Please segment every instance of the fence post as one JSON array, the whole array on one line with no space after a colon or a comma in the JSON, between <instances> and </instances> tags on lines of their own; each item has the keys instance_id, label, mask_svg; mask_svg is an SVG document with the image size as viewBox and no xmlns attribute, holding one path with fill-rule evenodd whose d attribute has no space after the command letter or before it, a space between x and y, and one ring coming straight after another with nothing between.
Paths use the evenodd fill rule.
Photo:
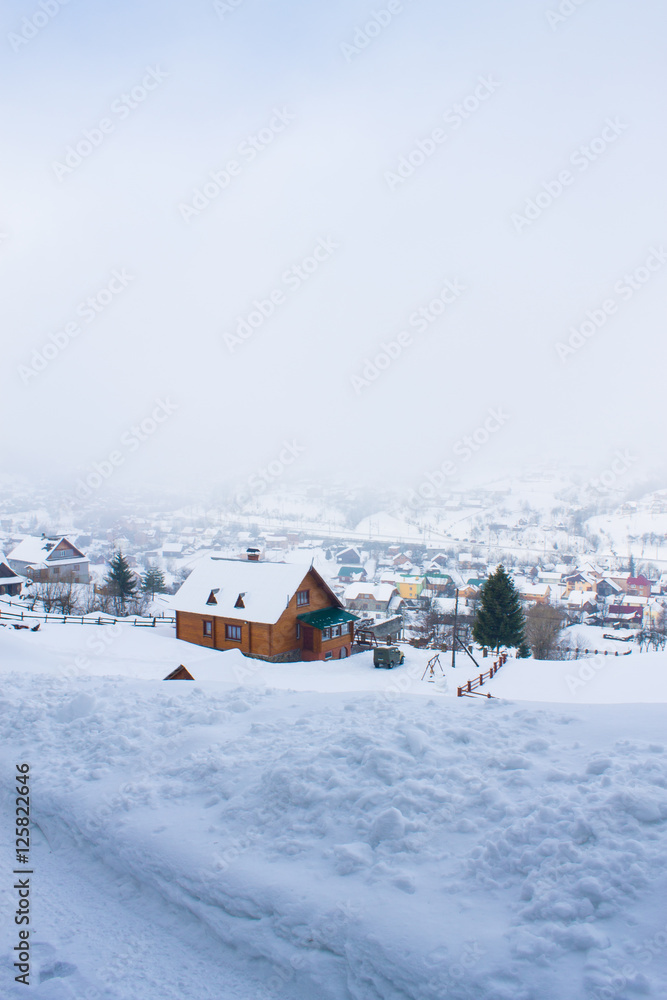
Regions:
<instances>
[{"instance_id":1,"label":"fence post","mask_svg":"<svg viewBox=\"0 0 667 1000\"><path fill-rule=\"evenodd\" d=\"M471 682L472 681L468 680L467 685L467 691L470 692L471 692Z\"/></svg>"}]
</instances>

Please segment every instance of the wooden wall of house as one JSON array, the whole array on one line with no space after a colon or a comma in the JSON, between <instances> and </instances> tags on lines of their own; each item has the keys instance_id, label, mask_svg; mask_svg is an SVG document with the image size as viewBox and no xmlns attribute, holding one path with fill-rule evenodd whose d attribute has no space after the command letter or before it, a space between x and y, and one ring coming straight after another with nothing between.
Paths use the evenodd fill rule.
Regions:
<instances>
[{"instance_id":1,"label":"wooden wall of house","mask_svg":"<svg viewBox=\"0 0 667 1000\"><path fill-rule=\"evenodd\" d=\"M176 611L176 638L186 641L211 648L214 648L214 635L207 637L203 635L203 622L207 617L199 614Z\"/></svg>"},{"instance_id":2,"label":"wooden wall of house","mask_svg":"<svg viewBox=\"0 0 667 1000\"><path fill-rule=\"evenodd\" d=\"M296 593L291 599L285 610L272 630L272 655L301 647L301 640L296 638L296 627L298 619L298 615L315 611L332 606L332 601L327 591L323 589L312 573L309 572L300 586L300 590L306 589L310 591L310 601L308 605L297 605ZM317 644L319 634L318 630L314 629L314 639Z\"/></svg>"}]
</instances>

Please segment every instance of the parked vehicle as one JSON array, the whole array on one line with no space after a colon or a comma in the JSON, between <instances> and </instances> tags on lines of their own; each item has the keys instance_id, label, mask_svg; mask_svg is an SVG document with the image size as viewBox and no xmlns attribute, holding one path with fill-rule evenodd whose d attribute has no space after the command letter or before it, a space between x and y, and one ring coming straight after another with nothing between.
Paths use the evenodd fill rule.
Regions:
<instances>
[{"instance_id":1,"label":"parked vehicle","mask_svg":"<svg viewBox=\"0 0 667 1000\"><path fill-rule=\"evenodd\" d=\"M381 668L390 669L397 665L403 664L405 659L404 653L397 646L381 646L374 649L373 659L375 668Z\"/></svg>"}]
</instances>

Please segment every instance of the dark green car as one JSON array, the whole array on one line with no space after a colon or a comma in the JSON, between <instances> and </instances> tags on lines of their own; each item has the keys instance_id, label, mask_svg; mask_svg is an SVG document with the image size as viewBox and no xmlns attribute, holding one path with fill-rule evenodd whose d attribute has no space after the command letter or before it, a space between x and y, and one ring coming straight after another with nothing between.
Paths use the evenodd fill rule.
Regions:
<instances>
[{"instance_id":1,"label":"dark green car","mask_svg":"<svg viewBox=\"0 0 667 1000\"><path fill-rule=\"evenodd\" d=\"M384 647L376 647L373 654L374 664L375 668L383 668L390 669L397 665L403 664L405 657L403 652L396 646L388 646Z\"/></svg>"}]
</instances>

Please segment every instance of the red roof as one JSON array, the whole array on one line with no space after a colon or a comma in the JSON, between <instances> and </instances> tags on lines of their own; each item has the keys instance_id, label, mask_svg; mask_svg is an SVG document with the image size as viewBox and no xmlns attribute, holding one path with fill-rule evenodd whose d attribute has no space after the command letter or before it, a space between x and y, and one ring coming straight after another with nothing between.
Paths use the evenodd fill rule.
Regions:
<instances>
[{"instance_id":1,"label":"red roof","mask_svg":"<svg viewBox=\"0 0 667 1000\"><path fill-rule=\"evenodd\" d=\"M650 586L650 582L645 576L641 575L634 578L629 576L626 582L628 586L641 586L643 587Z\"/></svg>"}]
</instances>

